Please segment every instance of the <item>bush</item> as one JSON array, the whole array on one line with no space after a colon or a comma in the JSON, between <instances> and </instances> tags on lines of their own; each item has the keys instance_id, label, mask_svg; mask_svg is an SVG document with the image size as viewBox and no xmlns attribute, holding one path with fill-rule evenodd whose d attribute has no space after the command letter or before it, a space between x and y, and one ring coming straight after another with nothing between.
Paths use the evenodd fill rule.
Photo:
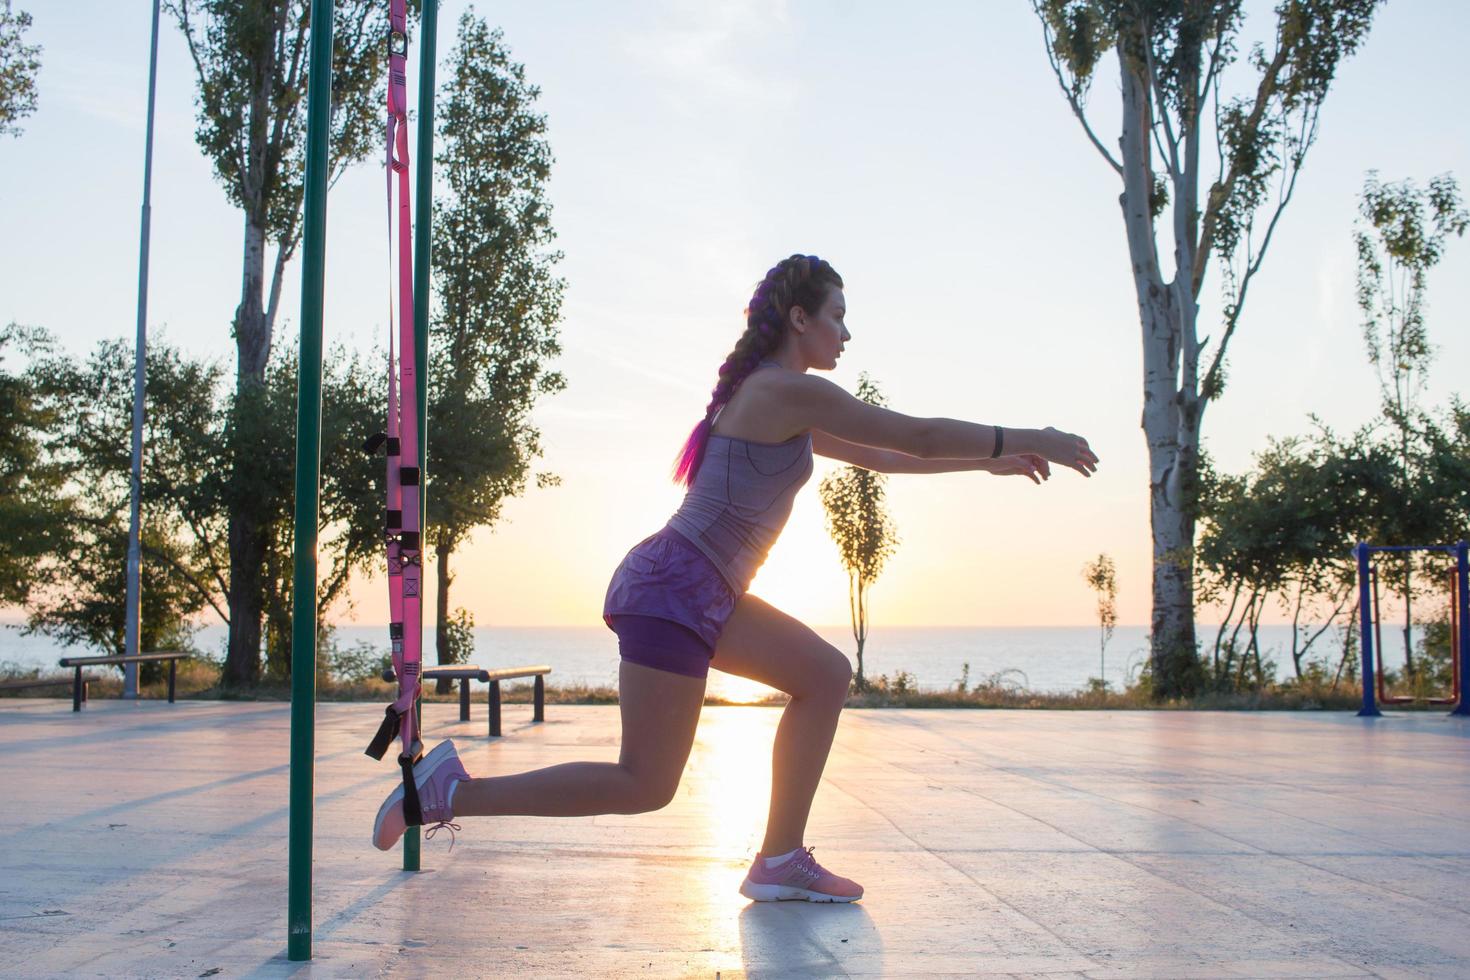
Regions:
<instances>
[{"instance_id":1,"label":"bush","mask_svg":"<svg viewBox=\"0 0 1470 980\"><path fill-rule=\"evenodd\" d=\"M345 649L339 647L334 643L329 646L322 660L331 679L338 682L351 684L360 683L381 679L383 672L391 666L391 653L376 647L369 641L360 641Z\"/></svg>"}]
</instances>

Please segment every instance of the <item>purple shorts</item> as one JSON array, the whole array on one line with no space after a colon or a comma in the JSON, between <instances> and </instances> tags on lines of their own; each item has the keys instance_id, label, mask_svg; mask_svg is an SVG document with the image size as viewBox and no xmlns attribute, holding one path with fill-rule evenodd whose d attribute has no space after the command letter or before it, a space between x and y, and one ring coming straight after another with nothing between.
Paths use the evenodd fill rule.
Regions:
<instances>
[{"instance_id":1,"label":"purple shorts","mask_svg":"<svg viewBox=\"0 0 1470 980\"><path fill-rule=\"evenodd\" d=\"M693 677L706 677L716 642L738 598L713 563L681 534L666 526L633 547L615 571L607 588L602 618L618 636L621 657L635 663Z\"/></svg>"}]
</instances>

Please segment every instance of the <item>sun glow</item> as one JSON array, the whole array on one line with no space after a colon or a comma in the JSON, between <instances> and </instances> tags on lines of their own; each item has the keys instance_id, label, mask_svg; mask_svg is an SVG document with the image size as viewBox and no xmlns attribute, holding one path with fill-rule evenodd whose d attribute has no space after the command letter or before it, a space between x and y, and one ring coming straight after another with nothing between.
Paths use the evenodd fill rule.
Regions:
<instances>
[{"instance_id":1,"label":"sun glow","mask_svg":"<svg viewBox=\"0 0 1470 980\"><path fill-rule=\"evenodd\" d=\"M720 842L725 860L707 863L704 879L704 909L712 926L722 922L731 934L717 937L731 949L741 945L736 927L739 910L749 903L732 887L731 878L740 876L761 845L768 809L771 781L771 747L778 715L774 709L749 709L710 711L704 713L688 764L688 772L704 775L697 782L707 793L699 802L700 814L708 828L703 838Z\"/></svg>"},{"instance_id":2,"label":"sun glow","mask_svg":"<svg viewBox=\"0 0 1470 980\"><path fill-rule=\"evenodd\" d=\"M841 623L848 619L848 581L835 547L825 530L823 513L819 501L813 498L799 499L788 523L751 585L751 590L784 612L808 624Z\"/></svg>"},{"instance_id":3,"label":"sun glow","mask_svg":"<svg viewBox=\"0 0 1470 980\"><path fill-rule=\"evenodd\" d=\"M711 670L706 694L737 704L751 704L760 702L769 695L776 693L773 688L759 682L733 674L729 674L716 670Z\"/></svg>"}]
</instances>

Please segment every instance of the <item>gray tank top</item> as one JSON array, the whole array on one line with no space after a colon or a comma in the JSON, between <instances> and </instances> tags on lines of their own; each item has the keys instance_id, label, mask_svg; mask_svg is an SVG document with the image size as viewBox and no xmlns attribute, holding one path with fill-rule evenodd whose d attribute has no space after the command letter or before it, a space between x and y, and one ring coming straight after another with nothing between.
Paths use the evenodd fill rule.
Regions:
<instances>
[{"instance_id":1,"label":"gray tank top","mask_svg":"<svg viewBox=\"0 0 1470 980\"><path fill-rule=\"evenodd\" d=\"M686 538L712 561L737 595L744 593L788 520L796 493L813 474L812 441L809 432L780 443L764 443L711 434L697 476L668 526ZM756 370L776 364L765 360Z\"/></svg>"}]
</instances>

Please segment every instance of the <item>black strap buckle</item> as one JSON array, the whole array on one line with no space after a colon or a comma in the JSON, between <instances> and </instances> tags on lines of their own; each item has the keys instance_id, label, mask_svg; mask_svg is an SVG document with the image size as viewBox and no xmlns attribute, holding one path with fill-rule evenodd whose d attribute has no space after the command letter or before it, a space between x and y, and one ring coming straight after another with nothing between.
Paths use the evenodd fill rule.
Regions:
<instances>
[{"instance_id":1,"label":"black strap buckle","mask_svg":"<svg viewBox=\"0 0 1470 980\"><path fill-rule=\"evenodd\" d=\"M381 760L392 742L399 734L400 726L400 718L393 705L389 705L386 709L385 718L381 723L377 733L364 753L376 760Z\"/></svg>"},{"instance_id":2,"label":"black strap buckle","mask_svg":"<svg viewBox=\"0 0 1470 980\"><path fill-rule=\"evenodd\" d=\"M363 451L369 455L375 455L379 449L385 447L388 457L395 457L400 455L400 440L396 437L389 437L385 432L377 432L368 437L364 442L362 446Z\"/></svg>"},{"instance_id":3,"label":"black strap buckle","mask_svg":"<svg viewBox=\"0 0 1470 980\"><path fill-rule=\"evenodd\" d=\"M406 752L399 755L399 763L403 774L404 786L404 795L403 806L406 825L410 827L422 826L423 822L422 810L413 770L414 760Z\"/></svg>"}]
</instances>

